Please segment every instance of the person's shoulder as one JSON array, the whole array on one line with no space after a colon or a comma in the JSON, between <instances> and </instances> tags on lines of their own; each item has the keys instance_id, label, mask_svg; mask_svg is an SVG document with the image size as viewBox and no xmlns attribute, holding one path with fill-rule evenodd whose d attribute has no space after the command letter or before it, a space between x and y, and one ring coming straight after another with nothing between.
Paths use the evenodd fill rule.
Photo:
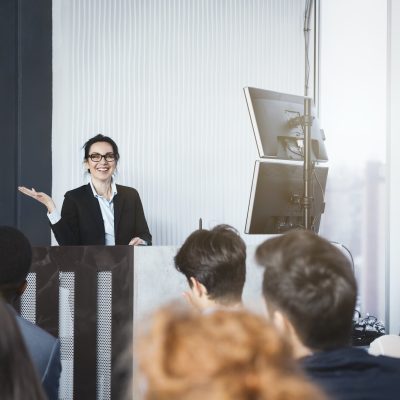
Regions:
<instances>
[{"instance_id":1,"label":"person's shoulder","mask_svg":"<svg viewBox=\"0 0 400 400\"><path fill-rule=\"evenodd\" d=\"M359 353L358 352L359 360L363 358L367 361L373 363L379 364L383 367L388 367L396 369L400 372L400 358L394 357L392 357L388 355L380 355L370 354L367 349L362 348L357 350L357 348L352 352L358 351Z\"/></svg>"},{"instance_id":2,"label":"person's shoulder","mask_svg":"<svg viewBox=\"0 0 400 400\"><path fill-rule=\"evenodd\" d=\"M33 363L43 384L45 390L49 398L55 399L58 392L59 384L59 379L61 371L61 363L60 340L51 335L43 329L20 316L16 314L16 319L24 342Z\"/></svg>"},{"instance_id":3,"label":"person's shoulder","mask_svg":"<svg viewBox=\"0 0 400 400\"><path fill-rule=\"evenodd\" d=\"M365 348L348 347L337 349L318 351L299 360L302 367L307 376L316 384L322 387L329 397L343 400L364 399L371 399L392 400L396 398L392 393L398 393L400 389L400 381L398 378L400 375L400 360L382 356L374 356L369 354ZM354 382L358 382L356 386Z\"/></svg>"},{"instance_id":4,"label":"person's shoulder","mask_svg":"<svg viewBox=\"0 0 400 400\"><path fill-rule=\"evenodd\" d=\"M89 184L85 184L77 188L70 190L65 193L65 197L78 198L83 196L90 192L91 189Z\"/></svg>"},{"instance_id":5,"label":"person's shoulder","mask_svg":"<svg viewBox=\"0 0 400 400\"><path fill-rule=\"evenodd\" d=\"M378 361L382 366L394 368L398 370L400 374L400 358L384 355L380 355L374 356L376 355L370 355L370 357L377 359L377 363Z\"/></svg>"},{"instance_id":6,"label":"person's shoulder","mask_svg":"<svg viewBox=\"0 0 400 400\"><path fill-rule=\"evenodd\" d=\"M117 184L116 186L117 188L117 193L122 194L120 195L132 196L136 197L140 195L139 194L137 190L135 188Z\"/></svg>"},{"instance_id":7,"label":"person's shoulder","mask_svg":"<svg viewBox=\"0 0 400 400\"><path fill-rule=\"evenodd\" d=\"M366 366L370 367L374 366L377 368L389 368L392 370L400 370L400 359L386 356L377 356L369 354L367 350L363 348L351 347L345 347L331 350L315 352L311 355L300 359L300 363L304 368L310 372L323 370L325 371L362 369Z\"/></svg>"},{"instance_id":8,"label":"person's shoulder","mask_svg":"<svg viewBox=\"0 0 400 400\"><path fill-rule=\"evenodd\" d=\"M40 342L47 345L52 346L59 340L38 326L18 315L17 314L16 318L22 334L24 338L27 342L36 342L34 343Z\"/></svg>"}]
</instances>

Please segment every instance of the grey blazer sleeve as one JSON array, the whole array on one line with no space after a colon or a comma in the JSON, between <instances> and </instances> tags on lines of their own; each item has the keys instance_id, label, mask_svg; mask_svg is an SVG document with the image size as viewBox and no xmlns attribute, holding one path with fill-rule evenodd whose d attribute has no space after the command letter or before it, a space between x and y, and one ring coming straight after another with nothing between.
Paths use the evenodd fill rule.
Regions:
<instances>
[{"instance_id":1,"label":"grey blazer sleeve","mask_svg":"<svg viewBox=\"0 0 400 400\"><path fill-rule=\"evenodd\" d=\"M49 400L57 400L59 391L59 383L61 372L61 364L60 345L60 341L57 339L55 342L51 351L48 364L42 379L42 383Z\"/></svg>"},{"instance_id":2,"label":"grey blazer sleeve","mask_svg":"<svg viewBox=\"0 0 400 400\"><path fill-rule=\"evenodd\" d=\"M59 383L61 370L60 341L36 325L16 314L16 319L29 354L44 388L49 400L58 400Z\"/></svg>"}]
</instances>

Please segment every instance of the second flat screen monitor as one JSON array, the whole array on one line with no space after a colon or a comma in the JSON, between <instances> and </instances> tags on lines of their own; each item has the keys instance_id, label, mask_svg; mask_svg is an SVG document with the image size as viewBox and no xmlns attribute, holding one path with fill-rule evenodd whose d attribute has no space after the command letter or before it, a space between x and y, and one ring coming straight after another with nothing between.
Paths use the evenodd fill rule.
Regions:
<instances>
[{"instance_id":1,"label":"second flat screen monitor","mask_svg":"<svg viewBox=\"0 0 400 400\"><path fill-rule=\"evenodd\" d=\"M303 210L301 206L301 199L303 195L303 164L299 162L282 162L270 160L256 161L255 166L246 224L245 232L252 234L279 234L294 228L303 228ZM321 215L324 211L324 194L328 171L328 167L314 166L312 178L312 196L313 200L311 209L312 227L313 231L318 233Z\"/></svg>"}]
</instances>

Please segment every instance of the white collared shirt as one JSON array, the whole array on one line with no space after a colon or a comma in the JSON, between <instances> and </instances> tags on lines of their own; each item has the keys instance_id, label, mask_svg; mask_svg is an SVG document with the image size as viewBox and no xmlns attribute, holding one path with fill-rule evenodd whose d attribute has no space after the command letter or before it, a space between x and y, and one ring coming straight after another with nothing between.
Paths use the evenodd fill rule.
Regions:
<instances>
[{"instance_id":1,"label":"white collared shirt","mask_svg":"<svg viewBox=\"0 0 400 400\"><path fill-rule=\"evenodd\" d=\"M114 206L113 199L117 193L117 189L114 181L111 182L111 190L112 196L110 200L107 199L102 196L98 195L93 185L92 181L90 181L90 186L92 190L93 196L98 200L104 224L105 234L105 245L115 245L114 217ZM61 215L56 208L52 213L48 213L47 215L51 224L54 225L61 219Z\"/></svg>"},{"instance_id":2,"label":"white collared shirt","mask_svg":"<svg viewBox=\"0 0 400 400\"><path fill-rule=\"evenodd\" d=\"M114 205L113 200L117 192L116 184L112 180L111 185L111 199L109 200L102 196L98 195L93 184L90 180L90 184L94 197L98 200L100 207L104 223L105 233L105 245L115 245L114 217Z\"/></svg>"}]
</instances>

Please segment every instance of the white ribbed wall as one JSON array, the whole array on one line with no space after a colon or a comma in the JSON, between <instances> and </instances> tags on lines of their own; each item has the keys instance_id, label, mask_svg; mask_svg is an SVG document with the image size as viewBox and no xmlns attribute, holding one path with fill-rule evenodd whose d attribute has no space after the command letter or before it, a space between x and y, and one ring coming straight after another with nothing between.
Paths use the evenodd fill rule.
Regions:
<instances>
[{"instance_id":1,"label":"white ribbed wall","mask_svg":"<svg viewBox=\"0 0 400 400\"><path fill-rule=\"evenodd\" d=\"M114 138L120 147L119 182L139 189L155 244L179 244L197 226L199 217L203 218L205 228L221 222L232 224L243 233L254 164L257 152L242 87L253 86L302 95L304 80L303 18L304 0L53 0L53 196L60 207L65 192L84 183L81 146L90 137L100 132Z\"/></svg>"}]
</instances>

